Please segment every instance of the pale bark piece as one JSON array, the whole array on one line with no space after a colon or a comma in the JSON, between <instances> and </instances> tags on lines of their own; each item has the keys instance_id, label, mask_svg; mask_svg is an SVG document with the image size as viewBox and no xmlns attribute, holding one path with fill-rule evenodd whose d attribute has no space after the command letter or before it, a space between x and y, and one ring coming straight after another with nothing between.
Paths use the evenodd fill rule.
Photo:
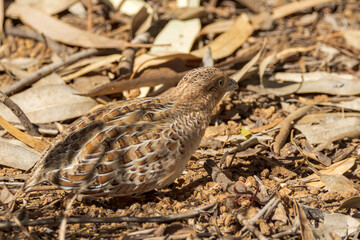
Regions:
<instances>
[{"instance_id":1,"label":"pale bark piece","mask_svg":"<svg viewBox=\"0 0 360 240\"><path fill-rule=\"evenodd\" d=\"M0 164L6 166L15 168L23 170L29 170L39 159L41 154L27 146L21 142L17 140L13 139L6 139L0 138Z\"/></svg>"},{"instance_id":2,"label":"pale bark piece","mask_svg":"<svg viewBox=\"0 0 360 240\"><path fill-rule=\"evenodd\" d=\"M296 124L294 127L303 133L308 141L312 144L318 144L331 139L336 139L336 136L347 132L356 131L360 131L360 118L354 117L348 117L350 118L338 119L328 119L320 124L314 125L308 124L302 125Z\"/></svg>"},{"instance_id":3,"label":"pale bark piece","mask_svg":"<svg viewBox=\"0 0 360 240\"><path fill-rule=\"evenodd\" d=\"M177 0L176 3L177 8L193 7L193 8L201 6L200 5L200 0Z\"/></svg>"},{"instance_id":4,"label":"pale bark piece","mask_svg":"<svg viewBox=\"0 0 360 240\"><path fill-rule=\"evenodd\" d=\"M78 92L74 89L64 84L59 85L50 85L35 87L29 89L13 96L11 98L25 113L32 123L47 123L57 121L61 121L78 117L83 115L89 111L93 107L98 103L89 97L77 96ZM11 111L2 104L0 104L0 112L5 119L9 121L18 123L19 121Z\"/></svg>"},{"instance_id":5,"label":"pale bark piece","mask_svg":"<svg viewBox=\"0 0 360 240\"><path fill-rule=\"evenodd\" d=\"M166 51L170 51L182 53L189 53L196 38L201 28L201 24L199 19L192 19L187 21L175 20L171 20L157 36L154 41L154 45L165 44L170 44L170 46L155 46L151 48L150 52Z\"/></svg>"},{"instance_id":6,"label":"pale bark piece","mask_svg":"<svg viewBox=\"0 0 360 240\"><path fill-rule=\"evenodd\" d=\"M262 61L259 66L259 73L260 79L263 85L263 77L265 73L266 68L270 65L274 64L279 61L283 60L286 58L296 55L300 53L308 52L313 50L317 47L314 45L306 47L300 47L288 48L284 49L279 52L274 51L267 55Z\"/></svg>"},{"instance_id":7,"label":"pale bark piece","mask_svg":"<svg viewBox=\"0 0 360 240\"><path fill-rule=\"evenodd\" d=\"M350 101L342 101L338 103L332 104L332 105L342 108L355 111L360 111L360 98L358 97ZM325 103L324 105L326 105Z\"/></svg>"},{"instance_id":8,"label":"pale bark piece","mask_svg":"<svg viewBox=\"0 0 360 240\"><path fill-rule=\"evenodd\" d=\"M288 85L285 86L274 81L268 81L263 83L267 91L277 95L287 95L295 92L298 93L324 93L333 95L348 96L356 95L360 94L360 79L352 75L348 74L343 74L322 72L300 73L290 73L280 72L275 74L275 79L279 81L294 82L294 84Z\"/></svg>"},{"instance_id":9,"label":"pale bark piece","mask_svg":"<svg viewBox=\"0 0 360 240\"><path fill-rule=\"evenodd\" d=\"M224 58L230 55L236 51L252 34L254 30L252 25L250 24L248 16L245 14L241 14L237 19L230 29L223 33L210 43L202 48L197 50L192 51L191 53L196 56L202 58L206 52L208 48L210 48L214 59L219 59Z\"/></svg>"},{"instance_id":10,"label":"pale bark piece","mask_svg":"<svg viewBox=\"0 0 360 240\"><path fill-rule=\"evenodd\" d=\"M343 36L346 42L346 43L355 48L360 49L360 30L347 30L343 32Z\"/></svg>"},{"instance_id":11,"label":"pale bark piece","mask_svg":"<svg viewBox=\"0 0 360 240\"><path fill-rule=\"evenodd\" d=\"M298 1L287 4L284 5L276 8L271 12L273 12L271 16L273 20L280 19L287 16L316 6L333 2L337 1L335 0L315 0L317 1L311 0L304 0L302 1Z\"/></svg>"},{"instance_id":12,"label":"pale bark piece","mask_svg":"<svg viewBox=\"0 0 360 240\"><path fill-rule=\"evenodd\" d=\"M24 5L25 4L30 5L30 6L40 10L47 14L52 15L59 13L65 10L75 3L79 1L80 0L63 0L59 1L49 0L16 0L16 3Z\"/></svg>"},{"instance_id":13,"label":"pale bark piece","mask_svg":"<svg viewBox=\"0 0 360 240\"><path fill-rule=\"evenodd\" d=\"M66 44L74 46L78 46L88 48L118 48L122 49L129 46L128 42L121 40L117 40L95 34L87 31L81 30L70 25L62 22L56 18L52 17L41 11L28 5L22 4L12 3L7 10L6 15L13 17L19 17L23 23L27 24L38 32L43 34L52 39Z\"/></svg>"}]
</instances>

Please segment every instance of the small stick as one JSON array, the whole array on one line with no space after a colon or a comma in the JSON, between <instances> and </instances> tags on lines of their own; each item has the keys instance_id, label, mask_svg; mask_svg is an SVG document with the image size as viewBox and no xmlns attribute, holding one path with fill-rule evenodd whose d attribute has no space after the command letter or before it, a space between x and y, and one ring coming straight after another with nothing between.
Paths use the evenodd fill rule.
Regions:
<instances>
[{"instance_id":1,"label":"small stick","mask_svg":"<svg viewBox=\"0 0 360 240\"><path fill-rule=\"evenodd\" d=\"M60 224L59 231L59 239L61 240L65 240L66 228L67 221L69 216L68 216L72 206L75 200L79 194L80 193L75 193L67 204L65 209L63 218Z\"/></svg>"},{"instance_id":2,"label":"small stick","mask_svg":"<svg viewBox=\"0 0 360 240\"><path fill-rule=\"evenodd\" d=\"M195 217L202 213L211 209L216 206L216 203L213 203L181 213L164 216L150 217L125 217L127 216L119 217L107 217L103 218L89 217L69 217L67 220L67 224L97 223L111 223L134 222L138 223L153 222L160 223L165 222L169 222L181 220L185 218ZM64 218L50 218L28 221L21 221L22 226L31 226L46 225L59 224ZM0 225L0 230L6 230L18 227L17 223L11 222L2 222Z\"/></svg>"},{"instance_id":3,"label":"small stick","mask_svg":"<svg viewBox=\"0 0 360 240\"><path fill-rule=\"evenodd\" d=\"M273 205L277 204L276 205L281 201L278 201L274 198L272 198L256 215L249 220L247 221L241 217L241 214L237 214L237 213L235 210L233 214L239 222L241 224L245 226L240 230L240 233L246 231L244 230L248 230L255 234L259 239L266 240L267 238L261 234L261 233L254 225L257 219L258 219L262 216L267 213L269 209L274 209L273 206Z\"/></svg>"},{"instance_id":4,"label":"small stick","mask_svg":"<svg viewBox=\"0 0 360 240\"><path fill-rule=\"evenodd\" d=\"M88 49L76 53L64 59L45 66L41 68L37 71L22 79L4 90L4 93L9 96L18 92L36 82L42 78L48 75L57 69L63 66L73 63L78 60L96 54L100 52L100 50L96 49Z\"/></svg>"},{"instance_id":5,"label":"small stick","mask_svg":"<svg viewBox=\"0 0 360 240\"><path fill-rule=\"evenodd\" d=\"M277 135L275 139L273 148L275 153L278 154L280 153L280 149L284 146L286 140L289 135L292 124L293 121L301 117L311 110L313 106L312 105L308 105L298 109L283 120L280 124L281 128L279 134Z\"/></svg>"},{"instance_id":6,"label":"small stick","mask_svg":"<svg viewBox=\"0 0 360 240\"><path fill-rule=\"evenodd\" d=\"M125 58L125 60L121 61L120 60L119 66L120 76L128 74L131 74L133 71L133 67L135 55L137 48L130 47L123 50L122 54ZM145 34L140 34L135 37L131 42L132 43L145 43L149 41L150 35L149 33L143 33Z\"/></svg>"},{"instance_id":7,"label":"small stick","mask_svg":"<svg viewBox=\"0 0 360 240\"><path fill-rule=\"evenodd\" d=\"M87 31L91 32L91 30L93 26L93 7L92 0L88 0L86 6L87 4L87 8L88 12L87 10L88 15L87 18L88 16L87 23Z\"/></svg>"},{"instance_id":8,"label":"small stick","mask_svg":"<svg viewBox=\"0 0 360 240\"><path fill-rule=\"evenodd\" d=\"M263 240L267 240L267 239L255 226L251 225L249 225L247 224L246 226L248 230L252 232L258 239ZM236 214L236 219L240 222L244 222L245 220L241 218L241 215L240 214Z\"/></svg>"},{"instance_id":9,"label":"small stick","mask_svg":"<svg viewBox=\"0 0 360 240\"><path fill-rule=\"evenodd\" d=\"M7 95L0 91L0 102L1 102L11 110L14 114L20 121L23 126L28 133L33 136L40 136L40 133L30 121L28 118L18 105L11 100Z\"/></svg>"}]
</instances>

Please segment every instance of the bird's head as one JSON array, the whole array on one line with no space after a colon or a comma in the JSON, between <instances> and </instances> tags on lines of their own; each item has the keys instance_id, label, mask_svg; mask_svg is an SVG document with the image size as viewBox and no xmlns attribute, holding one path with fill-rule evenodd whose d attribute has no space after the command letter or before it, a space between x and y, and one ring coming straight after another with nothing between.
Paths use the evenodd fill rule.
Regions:
<instances>
[{"instance_id":1,"label":"bird's head","mask_svg":"<svg viewBox=\"0 0 360 240\"><path fill-rule=\"evenodd\" d=\"M195 108L199 108L203 110L207 109L211 111L219 102L228 91L236 90L238 86L237 82L227 76L224 72L219 69L212 67L200 67L190 71L182 78L178 84L176 90L172 93L177 95L175 97L180 104L191 105Z\"/></svg>"}]
</instances>

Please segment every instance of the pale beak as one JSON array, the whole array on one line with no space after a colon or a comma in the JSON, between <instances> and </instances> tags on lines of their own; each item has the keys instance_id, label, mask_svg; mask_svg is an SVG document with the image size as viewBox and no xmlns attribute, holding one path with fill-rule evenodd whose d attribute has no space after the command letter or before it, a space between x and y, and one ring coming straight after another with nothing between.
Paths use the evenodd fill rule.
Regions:
<instances>
[{"instance_id":1,"label":"pale beak","mask_svg":"<svg viewBox=\"0 0 360 240\"><path fill-rule=\"evenodd\" d=\"M228 82L227 83L226 89L224 90L228 91L226 92L236 90L240 87L238 87L238 83L233 79L229 78Z\"/></svg>"}]
</instances>

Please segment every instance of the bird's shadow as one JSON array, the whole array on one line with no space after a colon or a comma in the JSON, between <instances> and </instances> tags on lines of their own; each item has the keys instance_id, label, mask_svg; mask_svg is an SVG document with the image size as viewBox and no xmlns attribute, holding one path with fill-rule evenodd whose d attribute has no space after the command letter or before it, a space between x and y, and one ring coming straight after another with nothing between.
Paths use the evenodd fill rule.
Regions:
<instances>
[{"instance_id":1,"label":"bird's shadow","mask_svg":"<svg viewBox=\"0 0 360 240\"><path fill-rule=\"evenodd\" d=\"M130 206L135 203L145 204L153 202L155 203L159 202L166 197L168 197L172 200L182 202L187 200L193 196L194 191L198 186L203 185L212 180L210 176L205 176L190 182L190 183L182 187L178 187L173 183L163 189L155 190L150 191L137 196L116 197L104 198L98 198L86 197L80 201L86 205L92 205L103 208L115 210L120 209L124 209Z\"/></svg>"}]
</instances>

